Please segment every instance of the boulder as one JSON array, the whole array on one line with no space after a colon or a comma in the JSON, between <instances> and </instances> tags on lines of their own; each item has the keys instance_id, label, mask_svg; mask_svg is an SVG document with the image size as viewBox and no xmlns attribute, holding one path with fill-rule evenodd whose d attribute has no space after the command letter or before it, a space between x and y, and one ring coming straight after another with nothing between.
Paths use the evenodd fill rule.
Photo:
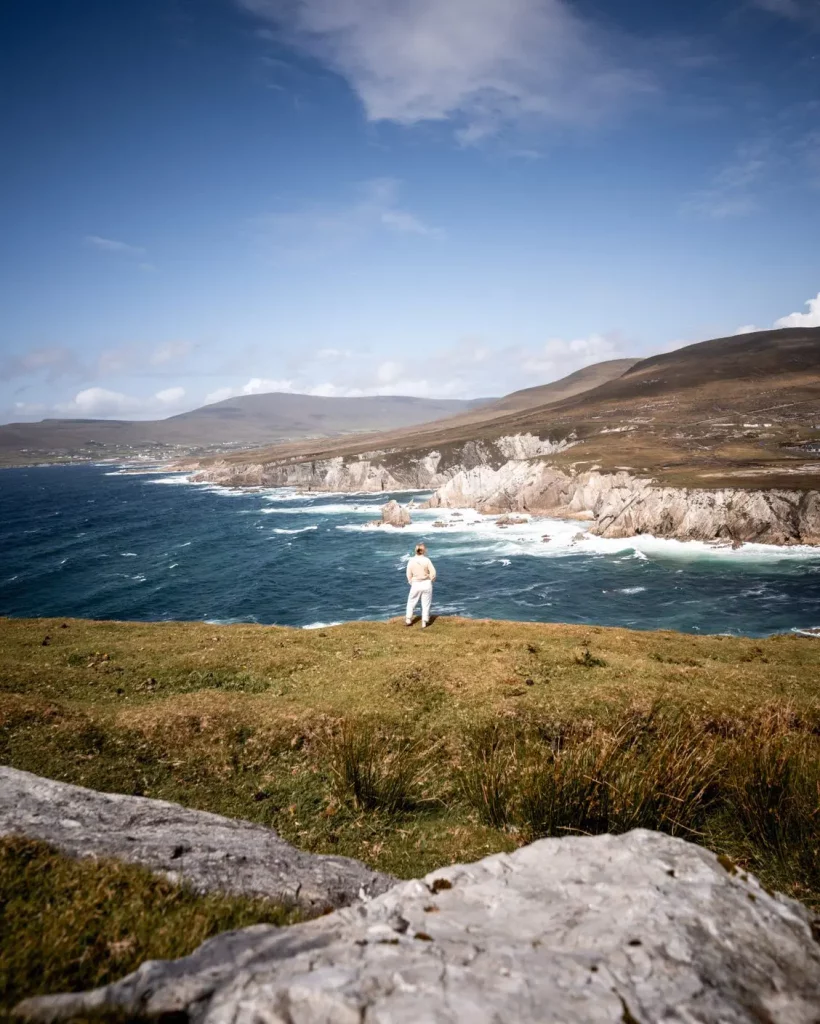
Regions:
<instances>
[{"instance_id":1,"label":"boulder","mask_svg":"<svg viewBox=\"0 0 820 1024\"><path fill-rule=\"evenodd\" d=\"M394 499L385 504L382 509L381 522L386 525L390 525L396 527L405 527L411 523L411 515L407 508L403 507Z\"/></svg>"},{"instance_id":2,"label":"boulder","mask_svg":"<svg viewBox=\"0 0 820 1024\"><path fill-rule=\"evenodd\" d=\"M500 527L504 527L527 524L530 521L525 517L521 517L505 515L496 520L496 525Z\"/></svg>"},{"instance_id":3,"label":"boulder","mask_svg":"<svg viewBox=\"0 0 820 1024\"><path fill-rule=\"evenodd\" d=\"M349 858L308 854L284 841L274 829L147 798L103 793L41 777L0 765L0 836L17 834L47 842L73 857L113 857L143 866L191 886L198 892L218 891L251 896L262 896L315 911L344 906L364 896L384 892L395 880Z\"/></svg>"},{"instance_id":4,"label":"boulder","mask_svg":"<svg viewBox=\"0 0 820 1024\"><path fill-rule=\"evenodd\" d=\"M284 929L261 925L217 936L177 962L150 961L125 979L92 992L27 999L15 1011L27 1020L48 1022L109 1012L128 1019L172 1017L196 1024L361 1024L496 1024L500 1022L582 1024L761 1024L816 1024L820 1005L820 947L811 914L795 901L768 893L751 877L696 845L659 833L637 830L626 835L549 839L469 865L444 867L421 880L401 883L372 901Z\"/></svg>"}]
</instances>

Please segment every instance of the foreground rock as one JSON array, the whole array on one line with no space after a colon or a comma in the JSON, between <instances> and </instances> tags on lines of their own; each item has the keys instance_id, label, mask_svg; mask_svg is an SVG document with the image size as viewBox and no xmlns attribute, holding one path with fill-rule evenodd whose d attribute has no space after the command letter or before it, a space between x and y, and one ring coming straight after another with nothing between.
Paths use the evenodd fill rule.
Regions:
<instances>
[{"instance_id":1,"label":"foreground rock","mask_svg":"<svg viewBox=\"0 0 820 1024\"><path fill-rule=\"evenodd\" d=\"M262 896L315 911L344 906L362 897L384 892L395 881L350 858L310 855L291 846L272 829L152 799L101 793L0 766L0 835L17 834L45 841L72 856L108 856L148 867L203 892L216 891L252 896Z\"/></svg>"},{"instance_id":2,"label":"foreground rock","mask_svg":"<svg viewBox=\"0 0 820 1024\"><path fill-rule=\"evenodd\" d=\"M640 829L625 836L578 837L543 840L516 852L434 872L423 881L404 882L372 901L287 930L261 925L216 937L187 958L174 962L149 962L124 980L90 993L27 999L16 1011L29 1019L46 1022L112 1009L132 1017L183 1016L194 1024L265 1021L269 1024L433 1024L494 1024L512 1022L684 1024L816 1024L820 1005L820 951L807 910L789 899L767 895L754 879L722 867L715 856L692 844Z\"/></svg>"}]
</instances>

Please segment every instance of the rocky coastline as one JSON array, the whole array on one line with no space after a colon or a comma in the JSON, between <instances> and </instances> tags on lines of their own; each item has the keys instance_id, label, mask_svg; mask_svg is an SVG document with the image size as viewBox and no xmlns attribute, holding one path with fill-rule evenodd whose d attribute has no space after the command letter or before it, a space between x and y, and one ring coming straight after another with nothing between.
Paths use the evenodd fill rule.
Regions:
<instances>
[{"instance_id":1,"label":"rocky coastline","mask_svg":"<svg viewBox=\"0 0 820 1024\"><path fill-rule=\"evenodd\" d=\"M296 487L307 491L386 492L405 489L434 490L427 507L472 508L487 514L524 513L588 520L592 534L618 539L641 534L688 541L756 542L777 545L820 545L820 491L724 488L717 489L669 487L625 469L609 473L593 467L580 472L552 463L549 457L573 447L576 439L544 440L530 434L519 434L488 441L469 441L448 451L409 452L382 450L315 460L286 459L264 463L216 461L193 472L192 480L234 487Z\"/></svg>"}]
</instances>

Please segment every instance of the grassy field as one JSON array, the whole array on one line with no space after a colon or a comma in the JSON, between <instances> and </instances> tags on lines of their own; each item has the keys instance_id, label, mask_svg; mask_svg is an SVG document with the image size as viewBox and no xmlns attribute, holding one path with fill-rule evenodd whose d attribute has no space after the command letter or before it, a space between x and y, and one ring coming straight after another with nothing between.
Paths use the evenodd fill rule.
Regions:
<instances>
[{"instance_id":1,"label":"grassy field","mask_svg":"<svg viewBox=\"0 0 820 1024\"><path fill-rule=\"evenodd\" d=\"M393 623L359 623L313 631L239 625L111 623L68 620L0 620L0 762L47 776L108 791L146 795L268 824L302 849L355 856L380 869L410 878L445 864L514 848L539 836L655 827L702 843L759 874L766 884L820 906L820 642L796 636L754 640L595 628L439 618L426 633ZM58 916L70 911L71 898L49 903ZM131 869L112 869L127 888ZM130 905L140 905L143 877ZM65 878L80 867L65 861Z\"/></svg>"}]
</instances>

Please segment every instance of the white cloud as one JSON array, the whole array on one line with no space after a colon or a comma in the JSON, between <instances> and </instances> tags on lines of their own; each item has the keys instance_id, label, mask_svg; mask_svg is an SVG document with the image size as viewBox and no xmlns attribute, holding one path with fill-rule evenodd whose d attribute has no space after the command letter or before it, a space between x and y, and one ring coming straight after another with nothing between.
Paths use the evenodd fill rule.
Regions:
<instances>
[{"instance_id":1,"label":"white cloud","mask_svg":"<svg viewBox=\"0 0 820 1024\"><path fill-rule=\"evenodd\" d=\"M51 410L54 414L71 418L129 418L144 419L156 416L166 416L180 410L186 393L183 387L174 387L162 390L153 395L139 397L97 386L79 391L70 401L58 404ZM26 410L31 415L35 411L32 407Z\"/></svg>"},{"instance_id":2,"label":"white cloud","mask_svg":"<svg viewBox=\"0 0 820 1024\"><path fill-rule=\"evenodd\" d=\"M313 257L348 248L377 231L384 230L400 235L409 235L438 239L446 237L444 231L425 222L422 218L398 205L400 181L390 178L377 178L358 184L356 197L349 204L332 207L315 206L260 218L253 223L261 231L263 240L280 252L290 256Z\"/></svg>"},{"instance_id":3,"label":"white cloud","mask_svg":"<svg viewBox=\"0 0 820 1024\"><path fill-rule=\"evenodd\" d=\"M292 380L282 379L270 379L255 377L249 380L244 386L235 387L231 386L224 386L206 395L205 404L214 404L235 397L266 393L280 392L293 393L300 391L294 387Z\"/></svg>"},{"instance_id":4,"label":"white cloud","mask_svg":"<svg viewBox=\"0 0 820 1024\"><path fill-rule=\"evenodd\" d=\"M752 333L756 332L760 329L755 325L752 324L748 325L744 325L737 328L734 333L736 335L740 335Z\"/></svg>"},{"instance_id":5,"label":"white cloud","mask_svg":"<svg viewBox=\"0 0 820 1024\"><path fill-rule=\"evenodd\" d=\"M136 246L117 240L107 238L96 235L87 235L84 240L86 244L101 251L126 255L134 257L145 256L146 250L142 247Z\"/></svg>"},{"instance_id":6,"label":"white cloud","mask_svg":"<svg viewBox=\"0 0 820 1024\"><path fill-rule=\"evenodd\" d=\"M808 313L802 313L794 312L777 320L774 325L775 328L804 327L820 327L820 291L815 298L808 300L805 304L808 308Z\"/></svg>"},{"instance_id":7,"label":"white cloud","mask_svg":"<svg viewBox=\"0 0 820 1024\"><path fill-rule=\"evenodd\" d=\"M57 411L69 416L90 417L101 417L124 416L139 411L141 404L139 400L125 394L100 387L92 387L78 392L72 401L57 406Z\"/></svg>"},{"instance_id":8,"label":"white cloud","mask_svg":"<svg viewBox=\"0 0 820 1024\"><path fill-rule=\"evenodd\" d=\"M404 371L403 364L393 361L385 361L378 366L376 374L378 380L380 384L387 385L391 384L398 380L402 375Z\"/></svg>"},{"instance_id":9,"label":"white cloud","mask_svg":"<svg viewBox=\"0 0 820 1024\"><path fill-rule=\"evenodd\" d=\"M603 33L578 15L566 0L236 0L242 7L273 24L285 41L295 44L344 77L359 97L369 120L410 124L455 118L464 145L476 142L507 124L533 118L572 123L596 118L634 93L647 90L647 82L615 61Z\"/></svg>"},{"instance_id":10,"label":"white cloud","mask_svg":"<svg viewBox=\"0 0 820 1024\"><path fill-rule=\"evenodd\" d=\"M542 348L523 360L523 366L527 371L538 374L563 376L578 369L606 360L618 358L624 355L612 338L601 334L593 333L587 337L570 340L556 339L549 339Z\"/></svg>"},{"instance_id":11,"label":"white cloud","mask_svg":"<svg viewBox=\"0 0 820 1024\"><path fill-rule=\"evenodd\" d=\"M185 358L193 351L194 347L193 342L181 340L169 342L160 346L153 351L150 356L150 363L155 366L159 366Z\"/></svg>"},{"instance_id":12,"label":"white cloud","mask_svg":"<svg viewBox=\"0 0 820 1024\"><path fill-rule=\"evenodd\" d=\"M348 359L352 357L353 353L348 349L341 349L330 347L321 349L315 354L314 359L318 361L326 361Z\"/></svg>"},{"instance_id":13,"label":"white cloud","mask_svg":"<svg viewBox=\"0 0 820 1024\"><path fill-rule=\"evenodd\" d=\"M184 388L179 386L162 390L156 393L155 398L160 402L169 405L179 405L186 393Z\"/></svg>"},{"instance_id":14,"label":"white cloud","mask_svg":"<svg viewBox=\"0 0 820 1024\"><path fill-rule=\"evenodd\" d=\"M439 229L429 226L413 214L402 210L388 209L381 214L380 219L384 226L396 231L403 233L415 234L428 237L443 237L443 232Z\"/></svg>"}]
</instances>

